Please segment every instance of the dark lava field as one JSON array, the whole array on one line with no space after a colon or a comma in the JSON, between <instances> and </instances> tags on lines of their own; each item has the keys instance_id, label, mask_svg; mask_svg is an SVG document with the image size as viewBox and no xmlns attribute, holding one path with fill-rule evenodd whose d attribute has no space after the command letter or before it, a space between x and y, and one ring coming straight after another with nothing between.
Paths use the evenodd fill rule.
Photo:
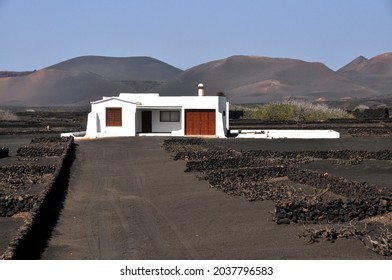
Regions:
<instances>
[{"instance_id":1,"label":"dark lava field","mask_svg":"<svg viewBox=\"0 0 392 280\"><path fill-rule=\"evenodd\" d=\"M163 140L162 148L168 151L172 159L186 162L185 172L209 183L211 187L231 196L242 196L251 203L268 200L275 202L275 210L271 215L271 222L284 226L302 223L305 227L299 236L305 243L334 242L340 239L357 238L369 249L386 258L392 255L392 137L392 123L389 119L379 120L352 120L306 124L294 123L263 123L255 121L233 121L233 127L240 129L248 128L335 129L341 133L341 138L332 140L320 139L316 140L284 139L269 140L255 139L168 138ZM50 230L40 237L42 227L50 227L55 224L61 205L66 195L65 187L74 155L74 140L70 138L59 138L61 132L83 131L86 126L87 112L17 112L17 119L0 122L0 259L38 258L41 252L29 251L29 244L41 241L43 249L51 234Z\"/></svg>"}]
</instances>

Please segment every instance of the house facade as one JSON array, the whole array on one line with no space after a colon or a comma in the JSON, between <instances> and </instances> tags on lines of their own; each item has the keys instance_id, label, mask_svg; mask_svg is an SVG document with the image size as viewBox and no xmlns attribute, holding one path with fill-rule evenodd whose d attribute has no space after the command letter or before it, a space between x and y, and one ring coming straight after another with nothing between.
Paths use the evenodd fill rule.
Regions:
<instances>
[{"instance_id":1,"label":"house facade","mask_svg":"<svg viewBox=\"0 0 392 280\"><path fill-rule=\"evenodd\" d=\"M228 131L229 119L229 104L224 96L204 96L204 92L201 85L199 85L199 96L161 96L157 93L122 93L118 96L108 97L104 97L100 100L91 102L91 112L89 112L85 138L113 137L126 136L142 136L146 135L159 136L163 135L178 136L201 136L226 137Z\"/></svg>"}]
</instances>

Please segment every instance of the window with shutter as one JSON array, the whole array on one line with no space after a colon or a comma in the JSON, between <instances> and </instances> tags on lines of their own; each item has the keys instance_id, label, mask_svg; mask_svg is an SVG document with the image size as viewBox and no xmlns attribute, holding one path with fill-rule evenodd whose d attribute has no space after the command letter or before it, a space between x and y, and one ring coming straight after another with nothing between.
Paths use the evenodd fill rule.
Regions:
<instances>
[{"instance_id":1,"label":"window with shutter","mask_svg":"<svg viewBox=\"0 0 392 280\"><path fill-rule=\"evenodd\" d=\"M122 126L122 109L121 107L119 108L106 108L106 126Z\"/></svg>"}]
</instances>

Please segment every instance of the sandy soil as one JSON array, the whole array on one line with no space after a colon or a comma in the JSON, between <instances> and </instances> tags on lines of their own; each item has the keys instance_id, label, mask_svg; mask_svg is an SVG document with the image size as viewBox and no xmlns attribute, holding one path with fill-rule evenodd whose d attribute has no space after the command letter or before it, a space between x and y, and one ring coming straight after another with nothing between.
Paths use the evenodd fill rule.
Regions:
<instances>
[{"instance_id":1,"label":"sandy soil","mask_svg":"<svg viewBox=\"0 0 392 280\"><path fill-rule=\"evenodd\" d=\"M168 153L160 148L163 138L138 137L134 138L117 138L86 141L79 141L69 183L69 187L63 210L48 246L43 254L41 259L382 259L383 257L369 250L357 239L340 240L336 243L322 242L306 246L303 240L297 237L303 230L302 224L278 225L271 220L275 204L271 201L249 202L241 197L226 196L223 192L211 188L206 181L199 181L194 174L184 173L185 161L173 161ZM368 149L382 149L382 143L375 140L336 141L324 140L294 141L248 140L227 140L213 139L214 143L227 147L247 149L296 150L305 149L341 149L345 148ZM381 139L386 142L385 146L390 146L391 140Z\"/></svg>"}]
</instances>

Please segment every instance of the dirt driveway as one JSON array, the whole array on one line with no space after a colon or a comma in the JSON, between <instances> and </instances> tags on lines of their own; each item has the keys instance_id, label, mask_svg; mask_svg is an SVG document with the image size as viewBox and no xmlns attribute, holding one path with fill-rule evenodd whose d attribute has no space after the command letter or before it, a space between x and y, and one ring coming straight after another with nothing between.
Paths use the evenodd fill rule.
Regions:
<instances>
[{"instance_id":1,"label":"dirt driveway","mask_svg":"<svg viewBox=\"0 0 392 280\"><path fill-rule=\"evenodd\" d=\"M105 139L77 142L76 158L72 168L68 192L61 215L48 246L41 259L377 259L382 257L365 248L361 242L354 239L342 240L335 243L322 242L308 246L296 236L304 229L302 225L278 225L271 221L272 215L268 212L274 210L274 203L269 201L251 203L240 197L227 196L222 192L211 188L206 181L199 181L194 174L183 173L185 165L184 161L173 161L168 153L160 148L163 138L142 137Z\"/></svg>"}]
</instances>

